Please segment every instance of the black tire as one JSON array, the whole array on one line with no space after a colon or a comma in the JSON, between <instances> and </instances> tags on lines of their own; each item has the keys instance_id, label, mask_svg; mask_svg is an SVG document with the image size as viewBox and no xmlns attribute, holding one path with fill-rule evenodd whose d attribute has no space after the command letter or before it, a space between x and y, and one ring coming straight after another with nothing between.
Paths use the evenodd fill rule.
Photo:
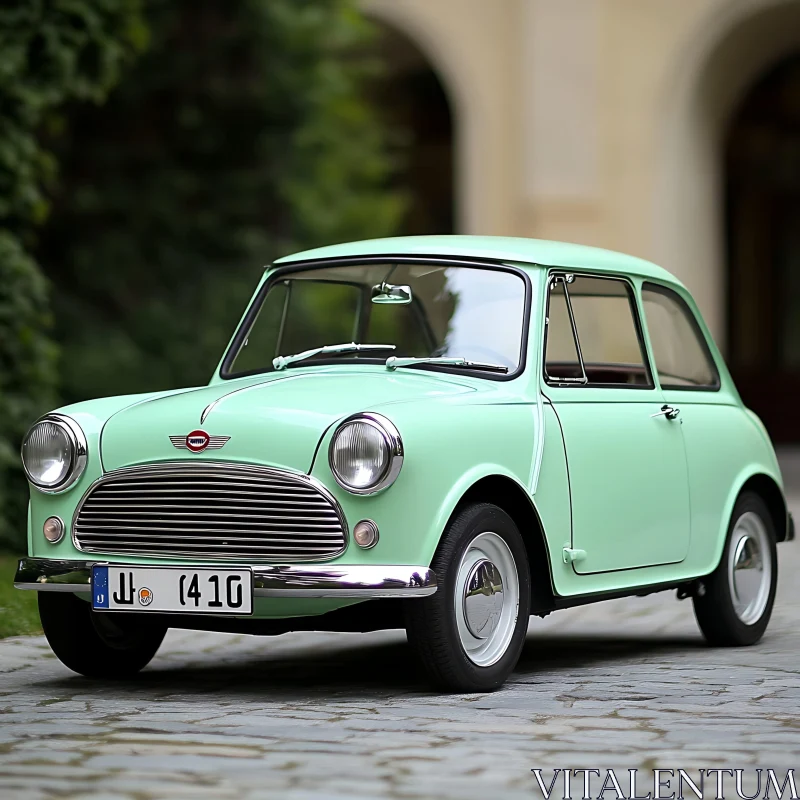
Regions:
<instances>
[{"instance_id":1,"label":"black tire","mask_svg":"<svg viewBox=\"0 0 800 800\"><path fill-rule=\"evenodd\" d=\"M438 591L429 597L405 601L406 625L408 639L418 661L434 687L449 692L488 692L500 688L516 666L524 644L530 613L530 574L525 546L519 530L509 515L497 506L485 503L467 505L457 512L445 531L431 565L438 579ZM456 602L464 597L456 597L459 566L470 545L479 534L492 532L504 541L511 553L515 564L519 589L519 603L510 641L500 659L488 666L479 666L469 658L461 641L456 620Z\"/></svg>"},{"instance_id":2,"label":"black tire","mask_svg":"<svg viewBox=\"0 0 800 800\"><path fill-rule=\"evenodd\" d=\"M745 646L754 644L761 639L770 620L777 586L778 568L775 529L771 514L760 496L751 492L744 492L737 500L730 521L725 545L719 565L713 573L701 581L693 599L695 615L700 628L708 643L714 646ZM767 540L763 558L770 560L771 570L769 587L765 606L755 619L744 621L736 611L734 593L729 575L732 552L738 540L734 533L740 520L747 514L756 514L766 533Z\"/></svg>"},{"instance_id":3,"label":"black tire","mask_svg":"<svg viewBox=\"0 0 800 800\"><path fill-rule=\"evenodd\" d=\"M129 678L137 673L149 663L157 651L166 633L166 627L153 620L144 620L134 615L94 613L89 603L70 593L52 592L39 592L38 597L40 619L46 637L54 653L64 665L75 672L90 678L115 679Z\"/></svg>"}]
</instances>

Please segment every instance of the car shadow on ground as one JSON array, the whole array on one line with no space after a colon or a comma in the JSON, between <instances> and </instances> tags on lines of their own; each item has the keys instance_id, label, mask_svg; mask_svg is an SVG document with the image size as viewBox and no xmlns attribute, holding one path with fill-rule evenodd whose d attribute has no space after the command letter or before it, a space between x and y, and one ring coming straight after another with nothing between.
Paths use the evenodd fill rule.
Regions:
<instances>
[{"instance_id":1,"label":"car shadow on ground","mask_svg":"<svg viewBox=\"0 0 800 800\"><path fill-rule=\"evenodd\" d=\"M242 699L249 696L282 701L344 700L368 697L430 694L401 633L391 642L359 643L356 636L332 646L329 638L318 650L306 642L295 651L282 649L280 653L269 653L270 640L264 639L261 653L226 654L223 646L208 652L197 651L184 659L158 659L135 678L119 682L89 680L78 676L42 682L42 688L74 694L113 692L116 698L157 698L172 695L212 695L218 691ZM640 663L656 656L672 656L705 647L699 637L585 635L563 634L559 635L529 635L519 663L508 684L535 683L556 678L559 670L569 671L573 679L577 670L605 664Z\"/></svg>"}]
</instances>

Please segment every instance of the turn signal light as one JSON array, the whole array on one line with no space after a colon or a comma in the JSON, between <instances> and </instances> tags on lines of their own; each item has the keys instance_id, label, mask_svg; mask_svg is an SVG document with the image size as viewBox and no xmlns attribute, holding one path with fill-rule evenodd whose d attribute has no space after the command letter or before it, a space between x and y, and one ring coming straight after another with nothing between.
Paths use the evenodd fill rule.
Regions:
<instances>
[{"instance_id":1,"label":"turn signal light","mask_svg":"<svg viewBox=\"0 0 800 800\"><path fill-rule=\"evenodd\" d=\"M353 537L357 545L363 549L368 549L373 547L377 544L379 536L377 525L371 520L362 520L355 525L353 532Z\"/></svg>"},{"instance_id":2,"label":"turn signal light","mask_svg":"<svg viewBox=\"0 0 800 800\"><path fill-rule=\"evenodd\" d=\"M47 519L43 525L43 533L45 538L49 543L54 544L58 543L63 538L64 532L64 523L59 517L53 516Z\"/></svg>"}]
</instances>

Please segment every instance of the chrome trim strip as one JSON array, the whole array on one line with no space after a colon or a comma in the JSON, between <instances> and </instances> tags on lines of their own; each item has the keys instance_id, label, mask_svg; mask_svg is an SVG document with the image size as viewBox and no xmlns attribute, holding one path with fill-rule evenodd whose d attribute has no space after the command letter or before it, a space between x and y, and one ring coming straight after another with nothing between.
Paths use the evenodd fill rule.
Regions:
<instances>
[{"instance_id":1,"label":"chrome trim strip","mask_svg":"<svg viewBox=\"0 0 800 800\"><path fill-rule=\"evenodd\" d=\"M91 562L33 558L24 558L19 560L14 582L16 588L42 591L91 592Z\"/></svg>"},{"instance_id":2,"label":"chrome trim strip","mask_svg":"<svg viewBox=\"0 0 800 800\"><path fill-rule=\"evenodd\" d=\"M81 476L85 469L88 457L88 447L85 435L79 424L68 416L58 413L49 413L36 421L31 427L26 434L21 447L20 455L24 472L29 483L40 492L47 494L59 494L69 489ZM24 448L30 433L37 425L45 421L49 421L59 426L66 432L72 446L72 462L66 475L60 483L51 487L42 486L33 480L25 464L24 453Z\"/></svg>"},{"instance_id":3,"label":"chrome trim strip","mask_svg":"<svg viewBox=\"0 0 800 800\"><path fill-rule=\"evenodd\" d=\"M71 539L76 550L86 553L121 554L162 558L200 559L204 558L242 561L242 555L233 553L229 556L220 553L195 551L166 553L141 550L122 552L80 546L76 531L83 507L94 490L103 484L121 477L154 474L162 476L166 474L197 476L207 473L212 477L219 477L219 470L261 477L271 477L284 481L294 481L325 498L337 516L342 530L343 546L336 552L324 557L314 556L303 558L299 556L287 559L294 562L313 561L328 561L339 557L346 551L349 544L349 531L346 518L336 498L319 480L306 474L234 462L215 461L205 459L196 461L172 461L151 463L118 469L103 475L91 484L81 499L74 512L71 529ZM258 492L252 492L253 496L258 496Z\"/></svg>"},{"instance_id":4,"label":"chrome trim strip","mask_svg":"<svg viewBox=\"0 0 800 800\"><path fill-rule=\"evenodd\" d=\"M529 491L532 496L536 496L543 458L544 444L544 435L545 422L543 409L544 405L541 392L537 390L537 398L536 402L532 407L533 411L534 425L536 429L536 445L529 481Z\"/></svg>"},{"instance_id":5,"label":"chrome trim strip","mask_svg":"<svg viewBox=\"0 0 800 800\"><path fill-rule=\"evenodd\" d=\"M202 412L200 418L200 424L202 425L205 421L206 418L220 400L222 398L218 398L207 405Z\"/></svg>"},{"instance_id":6,"label":"chrome trim strip","mask_svg":"<svg viewBox=\"0 0 800 800\"><path fill-rule=\"evenodd\" d=\"M72 593L84 593L89 594L91 591L91 586L87 584L63 584L50 582L34 583L14 582L14 588L24 590L59 592Z\"/></svg>"},{"instance_id":7,"label":"chrome trim strip","mask_svg":"<svg viewBox=\"0 0 800 800\"><path fill-rule=\"evenodd\" d=\"M364 565L305 567L290 565L263 566L253 565L254 597L334 598L357 599L384 598L413 598L430 596L437 591L437 577L430 568L421 566L382 566ZM91 569L94 562L26 558L20 560L14 582L15 588L40 591L91 592ZM230 568L228 564L210 565L206 563L198 566L217 566L221 569ZM150 566L145 563L132 566ZM181 566L161 564L159 566Z\"/></svg>"},{"instance_id":8,"label":"chrome trim strip","mask_svg":"<svg viewBox=\"0 0 800 800\"><path fill-rule=\"evenodd\" d=\"M426 567L414 566L386 566L357 565L336 567L308 568L294 566L254 567L254 592L255 596L280 597L344 598L413 597L424 597L436 592L437 580L433 571Z\"/></svg>"}]
</instances>

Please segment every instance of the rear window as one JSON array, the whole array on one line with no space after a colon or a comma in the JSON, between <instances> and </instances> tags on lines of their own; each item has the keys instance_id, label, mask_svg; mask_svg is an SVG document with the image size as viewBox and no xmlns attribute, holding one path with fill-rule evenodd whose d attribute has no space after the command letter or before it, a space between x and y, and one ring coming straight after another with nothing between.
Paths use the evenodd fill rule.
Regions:
<instances>
[{"instance_id":1,"label":"rear window","mask_svg":"<svg viewBox=\"0 0 800 800\"><path fill-rule=\"evenodd\" d=\"M693 389L716 390L720 386L719 376L700 328L690 308L678 294L668 288L646 283L643 287L642 295L644 312L656 368L662 389Z\"/></svg>"}]
</instances>

